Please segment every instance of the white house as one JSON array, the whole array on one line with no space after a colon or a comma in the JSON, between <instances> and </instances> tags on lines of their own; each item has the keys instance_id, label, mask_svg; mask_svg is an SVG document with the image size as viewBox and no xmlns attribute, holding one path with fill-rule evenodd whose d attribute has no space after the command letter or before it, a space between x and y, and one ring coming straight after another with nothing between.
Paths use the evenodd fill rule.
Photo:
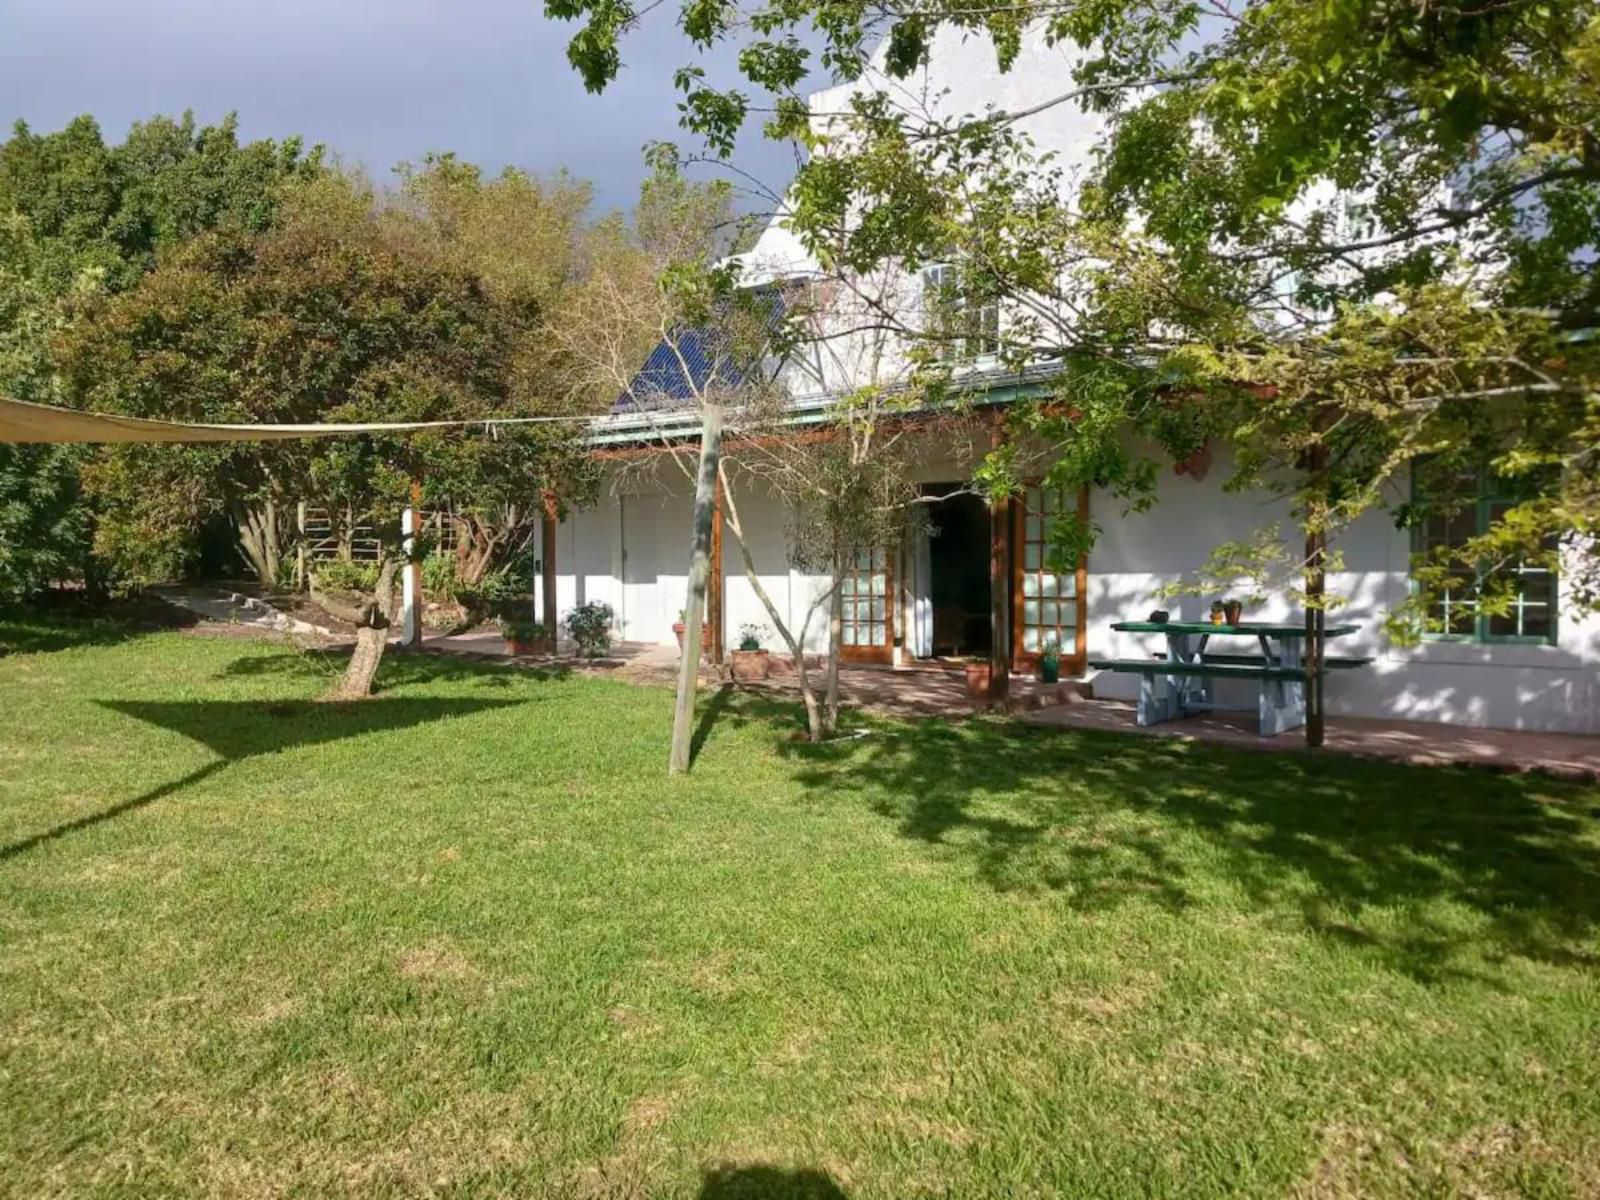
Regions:
<instances>
[{"instance_id":1,"label":"white house","mask_svg":"<svg viewBox=\"0 0 1600 1200\"><path fill-rule=\"evenodd\" d=\"M909 668L942 652L982 652L999 635L1019 670L1029 670L1046 640L1064 647L1064 668L1092 680L1096 696L1131 697L1139 686L1135 676L1093 672L1090 660L1149 656L1162 648L1157 637L1113 632L1113 622L1142 618L1158 607L1198 621L1210 602L1161 599L1160 587L1200 568L1211 548L1271 524L1276 500L1225 492L1226 450L1218 447L1208 472L1164 475L1154 509L1129 515L1107 494L1049 497L1035 487L997 513L962 488L975 463L931 445L924 472L933 530L863 554L846 616L845 659ZM1329 675L1326 708L1334 715L1404 718L1470 726L1600 733L1600 618L1576 616L1557 577L1529 571L1514 616L1494 620L1453 613L1455 633L1409 648L1391 644L1384 634L1384 616L1408 595L1412 535L1373 511L1339 539L1343 570L1328 577L1328 591L1349 598L1335 619L1360 628L1334 645L1336 654L1371 656L1370 666ZM685 595L690 539L690 484L675 468L641 472L635 459L619 457L607 464L607 485L598 505L563 518L543 554L554 561L557 611L595 600L611 605L621 639L670 645ZM1072 53L1029 36L1012 72L1000 74L989 45L946 29L935 43L927 70L899 87L905 107L956 116L997 105L1013 111L1031 108L1062 92ZM764 588L796 628L828 580L796 570L787 559L787 514L775 499L748 485L738 502ZM796 363L783 374L797 420L822 409L839 390L859 383L867 356L846 344L822 360ZM698 416L690 412L624 410L596 421L591 435L598 453L626 456L666 435L693 436ZM741 624L768 622L735 554L721 555L713 585L713 626L721 649L736 645ZM1077 572L1055 577L1045 567L1040 534L1049 512L1062 507L1086 511L1103 532ZM779 218L742 260L748 282L804 279L814 266ZM1026 129L1039 147L1079 162L1098 131L1097 118L1060 104L1027 119ZM961 377L983 405L998 406L1040 383L1046 372L1007 373L985 358L980 343ZM817 93L811 109L822 122L844 102L851 84ZM992 583L988 563L993 537L1003 538L1010 577ZM920 273L880 283L914 303L927 279ZM1487 520L1498 498L1485 492L1458 518L1472 525ZM1007 629L993 630L989 617L994 586L1006 587ZM1301 613L1270 601L1252 619L1296 621ZM807 645L822 650L826 630L814 619ZM1229 696L1228 681L1217 698L1245 703L1246 693ZM1293 529L1286 507L1275 515Z\"/></svg>"}]
</instances>

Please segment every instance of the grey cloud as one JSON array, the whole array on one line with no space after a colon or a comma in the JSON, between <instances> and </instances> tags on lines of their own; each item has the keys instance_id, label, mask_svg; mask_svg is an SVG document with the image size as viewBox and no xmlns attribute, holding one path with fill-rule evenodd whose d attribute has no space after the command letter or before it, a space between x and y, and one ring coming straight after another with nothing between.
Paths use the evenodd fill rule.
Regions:
<instances>
[{"instance_id":1,"label":"grey cloud","mask_svg":"<svg viewBox=\"0 0 1600 1200\"><path fill-rule=\"evenodd\" d=\"M544 173L563 167L594 182L600 208L630 206L644 172L640 147L654 138L688 142L678 126L671 71L693 57L693 49L670 24L670 7L659 9L629 41L622 77L600 97L587 94L564 58L572 27L544 19L541 0L253 0L0 0L0 120L26 119L36 130L56 129L80 112L95 115L109 139L120 138L132 121L191 108L205 122L236 109L244 137L301 135L378 174L432 150L450 150L493 169L509 164ZM781 187L794 166L788 152L751 134L741 145L737 162L766 182ZM731 56L717 55L705 64L714 78L727 78Z\"/></svg>"}]
</instances>

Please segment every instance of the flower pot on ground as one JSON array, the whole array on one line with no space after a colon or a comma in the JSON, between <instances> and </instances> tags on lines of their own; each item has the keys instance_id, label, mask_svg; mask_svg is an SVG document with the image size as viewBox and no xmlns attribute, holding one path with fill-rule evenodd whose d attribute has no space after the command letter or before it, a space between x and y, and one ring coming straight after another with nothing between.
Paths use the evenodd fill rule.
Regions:
<instances>
[{"instance_id":1,"label":"flower pot on ground","mask_svg":"<svg viewBox=\"0 0 1600 1200\"><path fill-rule=\"evenodd\" d=\"M740 646L731 654L731 667L733 678L740 682L755 682L764 680L769 676L771 667L769 652L761 647L761 640L764 627L753 625L746 625L741 628Z\"/></svg>"},{"instance_id":2,"label":"flower pot on ground","mask_svg":"<svg viewBox=\"0 0 1600 1200\"><path fill-rule=\"evenodd\" d=\"M988 661L982 662L968 662L965 667L967 692L970 699L976 703L983 703L989 700L991 688L991 666Z\"/></svg>"},{"instance_id":3,"label":"flower pot on ground","mask_svg":"<svg viewBox=\"0 0 1600 1200\"><path fill-rule=\"evenodd\" d=\"M1040 681L1047 684L1054 684L1059 681L1060 659L1060 648L1056 642L1050 641L1045 646L1040 655L1039 662Z\"/></svg>"},{"instance_id":4,"label":"flower pot on ground","mask_svg":"<svg viewBox=\"0 0 1600 1200\"><path fill-rule=\"evenodd\" d=\"M767 679L771 668L769 651L765 649L735 649L731 655L731 667L733 678L739 682L759 682Z\"/></svg>"},{"instance_id":5,"label":"flower pot on ground","mask_svg":"<svg viewBox=\"0 0 1600 1200\"><path fill-rule=\"evenodd\" d=\"M672 627L680 652L684 646L686 631L686 624L683 619L684 613L680 611L679 618ZM702 622L701 648L702 656L708 655L711 639L711 627L709 622Z\"/></svg>"},{"instance_id":6,"label":"flower pot on ground","mask_svg":"<svg viewBox=\"0 0 1600 1200\"><path fill-rule=\"evenodd\" d=\"M530 620L514 618L501 618L501 630L510 651L514 655L531 655L541 652L545 644L546 635L542 623Z\"/></svg>"}]
</instances>

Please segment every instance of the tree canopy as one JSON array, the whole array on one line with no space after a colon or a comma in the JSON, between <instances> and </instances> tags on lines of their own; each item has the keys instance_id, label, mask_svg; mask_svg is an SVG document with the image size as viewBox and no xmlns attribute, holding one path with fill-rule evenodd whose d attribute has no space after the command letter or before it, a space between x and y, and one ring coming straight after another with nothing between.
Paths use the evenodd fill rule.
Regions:
<instances>
[{"instance_id":1,"label":"tree canopy","mask_svg":"<svg viewBox=\"0 0 1600 1200\"><path fill-rule=\"evenodd\" d=\"M891 263L959 262L964 303L1002 302L1001 354L1013 362L1055 359L1063 365L1050 406L1016 414L1015 427L1060 438L1055 483L1104 483L1136 505L1150 502L1152 471L1126 443L1129 429L1143 430L1180 460L1208 436L1241 447L1234 485L1261 485L1286 493L1301 524L1332 533L1378 503L1415 522L1428 506L1397 499L1399 482L1421 456L1449 456L1515 479L1521 502L1418 581L1493 573L1493 564L1552 556L1563 539L1576 598L1593 604L1600 439L1600 252L1600 9L1590 0L1333 0L1029 0L1021 4L831 5L798 0L746 9L731 0L684 0L678 18L698 46L736 45L742 84L720 89L693 63L678 71L683 126L716 158L730 155L737 130L759 113L766 136L796 141L807 155L782 203L783 219L828 270L851 276ZM908 103L905 83L926 69L942 45L946 53L989 54L1004 73L1038 47L1072 47L1071 76L1041 102L963 113ZM617 0L552 0L549 15L582 22L568 55L590 88L603 89L620 70L626 35L646 15ZM1028 128L1073 105L1102 122L1091 157L1067 165L1037 150ZM815 120L804 92L842 79L853 85L837 113ZM912 313L883 312L912 341L934 333ZM1003 447L984 474L996 490L1014 486ZM1077 553L1093 535L1065 521L1060 552ZM1417 613L1399 613L1396 632L1415 635Z\"/></svg>"},{"instance_id":2,"label":"tree canopy","mask_svg":"<svg viewBox=\"0 0 1600 1200\"><path fill-rule=\"evenodd\" d=\"M162 116L134 126L122 144L108 145L94 120L82 116L55 133L37 134L20 122L0 148L0 393L41 403L64 403L53 343L82 302L126 291L152 269L160 254L209 229L256 233L272 225L284 184L314 178L323 170L321 149L306 151L298 140L240 143L232 116L216 126L200 126L187 114L178 121ZM80 487L79 469L91 456L82 447L0 446L0 595L27 594L58 578L100 583L105 565L91 553L95 516Z\"/></svg>"},{"instance_id":3,"label":"tree canopy","mask_svg":"<svg viewBox=\"0 0 1600 1200\"><path fill-rule=\"evenodd\" d=\"M587 192L564 181L547 190L517 173L487 183L464 165L446 157L409 174L399 198L384 199L359 177L329 172L286 193L277 221L264 232L220 228L189 240L122 296L84 300L61 346L66 394L79 406L140 416L237 422L469 421L494 417L560 417L577 411L556 377L547 323L576 272L578 222ZM464 432L458 429L304 442L118 447L103 454L89 476L106 509L97 545L134 576L169 577L179 564L160 560L159 549L182 547L184 533L217 512L233 519L260 578L279 582L297 501L308 501L374 533L381 546L378 591L365 613L373 630L388 625L389 590L401 547L399 516L418 480L427 505L449 503L481 532L505 521L507 511L536 512L546 489L578 501L590 473L578 447L575 426L558 422ZM530 248L526 256L488 253L498 228L515 226Z\"/></svg>"}]
</instances>

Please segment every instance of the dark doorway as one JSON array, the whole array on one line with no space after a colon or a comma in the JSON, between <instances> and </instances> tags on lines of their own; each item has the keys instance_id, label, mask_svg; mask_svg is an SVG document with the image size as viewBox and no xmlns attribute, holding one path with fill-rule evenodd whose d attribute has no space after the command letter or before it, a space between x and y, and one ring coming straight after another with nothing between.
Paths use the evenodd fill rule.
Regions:
<instances>
[{"instance_id":1,"label":"dark doorway","mask_svg":"<svg viewBox=\"0 0 1600 1200\"><path fill-rule=\"evenodd\" d=\"M930 594L933 633L931 649L935 654L988 655L992 640L989 552L991 529L989 508L981 498L958 490L961 485L945 484L925 487L925 495L943 497L929 506Z\"/></svg>"}]
</instances>

